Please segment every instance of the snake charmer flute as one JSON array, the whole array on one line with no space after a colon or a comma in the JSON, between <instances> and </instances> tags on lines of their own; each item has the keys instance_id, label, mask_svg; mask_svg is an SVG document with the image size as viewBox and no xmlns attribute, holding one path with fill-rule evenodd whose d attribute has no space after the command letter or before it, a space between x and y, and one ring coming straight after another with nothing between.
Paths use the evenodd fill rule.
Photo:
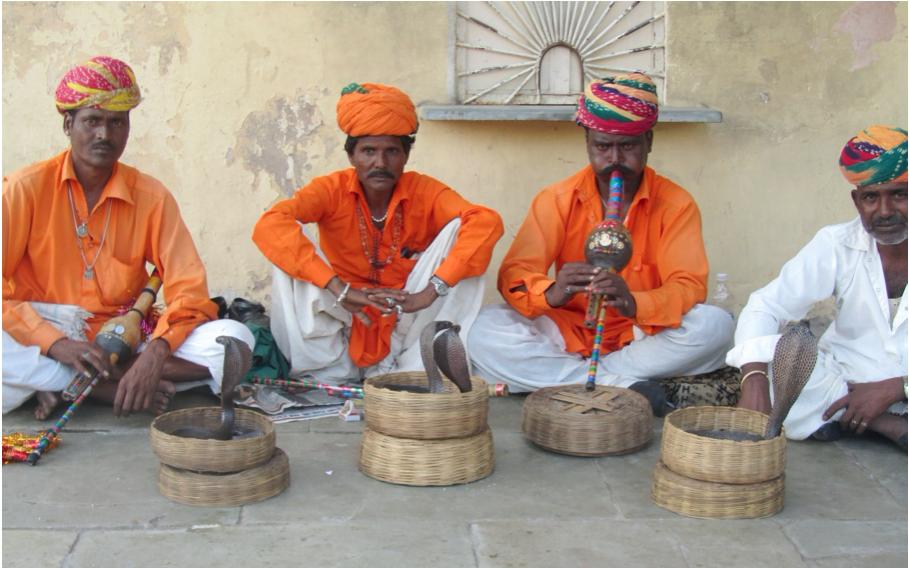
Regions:
<instances>
[{"instance_id":1,"label":"snake charmer flute","mask_svg":"<svg viewBox=\"0 0 909 568\"><path fill-rule=\"evenodd\" d=\"M589 264L614 272L622 270L630 260L632 252L631 235L623 224L620 218L624 194L624 182L621 172L616 169L610 174L609 195L606 205L606 219L593 228L585 244L585 257ZM590 293L585 325L596 328L586 386L586 390L590 391L594 390L606 310L606 305L603 295Z\"/></svg>"},{"instance_id":2,"label":"snake charmer flute","mask_svg":"<svg viewBox=\"0 0 909 568\"><path fill-rule=\"evenodd\" d=\"M140 324L153 304L162 283L156 269L142 290L134 304L124 315L113 318L106 322L94 339L94 343L103 349L112 365L129 358L141 340L141 331ZM100 376L100 371L86 362L90 371L78 373L62 393L63 399L73 401L57 422L45 432L35 448L27 458L29 464L35 466L52 439L56 437L97 383Z\"/></svg>"}]
</instances>

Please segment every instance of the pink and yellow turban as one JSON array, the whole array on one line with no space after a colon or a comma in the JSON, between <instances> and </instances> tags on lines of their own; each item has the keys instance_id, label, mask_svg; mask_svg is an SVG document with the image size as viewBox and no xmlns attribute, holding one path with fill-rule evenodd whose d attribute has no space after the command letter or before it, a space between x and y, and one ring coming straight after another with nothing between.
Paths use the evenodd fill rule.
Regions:
<instances>
[{"instance_id":1,"label":"pink and yellow turban","mask_svg":"<svg viewBox=\"0 0 909 568\"><path fill-rule=\"evenodd\" d=\"M96 56L68 71L61 80L56 90L55 96L57 109L61 113L71 110L91 107L111 111L128 111L137 106L142 98L132 69L124 62L107 56Z\"/></svg>"},{"instance_id":2,"label":"pink and yellow turban","mask_svg":"<svg viewBox=\"0 0 909 568\"><path fill-rule=\"evenodd\" d=\"M642 73L637 72L607 77L602 80L590 83L578 100L576 116L576 123L593 130L610 134L631 135L640 135L651 129L658 120L658 107L656 86L648 76Z\"/></svg>"},{"instance_id":3,"label":"pink and yellow turban","mask_svg":"<svg viewBox=\"0 0 909 568\"><path fill-rule=\"evenodd\" d=\"M337 105L337 122L342 131L352 137L389 135L394 136L405 136L415 134L418 124L415 108L411 100L405 93L394 87L380 84L368 83L352 83L343 89Z\"/></svg>"},{"instance_id":4,"label":"pink and yellow turban","mask_svg":"<svg viewBox=\"0 0 909 568\"><path fill-rule=\"evenodd\" d=\"M841 171L848 182L856 187L893 181L900 182L907 182L907 131L902 128L879 125L874 125L863 130L847 142L842 151L839 162Z\"/></svg>"}]
</instances>

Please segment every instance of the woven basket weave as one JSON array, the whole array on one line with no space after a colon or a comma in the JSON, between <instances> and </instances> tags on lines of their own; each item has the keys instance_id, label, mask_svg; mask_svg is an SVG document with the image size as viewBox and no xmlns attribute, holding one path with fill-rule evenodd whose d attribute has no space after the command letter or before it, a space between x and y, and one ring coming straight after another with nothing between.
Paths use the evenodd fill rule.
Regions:
<instances>
[{"instance_id":1,"label":"woven basket weave","mask_svg":"<svg viewBox=\"0 0 909 568\"><path fill-rule=\"evenodd\" d=\"M172 435L175 430L184 427L200 427L213 430L220 425L222 408L218 407L202 407L172 411L159 416L151 423L150 436L152 449L162 463L177 468L194 471L223 473L241 471L263 464L273 456L275 445L275 434L272 422L266 417L252 410L235 409L235 428L257 431L261 434L253 437L227 440L198 439Z\"/></svg>"},{"instance_id":2,"label":"woven basket weave","mask_svg":"<svg viewBox=\"0 0 909 568\"><path fill-rule=\"evenodd\" d=\"M428 440L397 438L376 432L367 427L363 431L360 453L359 469L366 475L379 480L399 484L417 486L443 486L468 483L487 477L494 470L494 453L492 435L488 428L476 435L463 438Z\"/></svg>"},{"instance_id":3,"label":"woven basket weave","mask_svg":"<svg viewBox=\"0 0 909 568\"><path fill-rule=\"evenodd\" d=\"M673 512L686 516L700 518L742 519L760 518L775 514L782 509L784 500L784 476L764 482L752 484L727 484L702 481L693 479L677 474L665 466L662 462L658 462L654 470L651 497L654 503Z\"/></svg>"},{"instance_id":4,"label":"woven basket weave","mask_svg":"<svg viewBox=\"0 0 909 568\"><path fill-rule=\"evenodd\" d=\"M414 386L427 386L427 378L425 372L403 372L368 378L364 385L364 413L368 428L376 432L395 437L427 440L457 438L477 435L486 428L488 409L488 390L486 382L476 377L471 378L472 390L462 394L450 381L444 380L445 393L415 393L382 388L383 385L394 384Z\"/></svg>"},{"instance_id":5,"label":"woven basket weave","mask_svg":"<svg viewBox=\"0 0 909 568\"><path fill-rule=\"evenodd\" d=\"M652 411L649 402L642 395L624 388L597 386L595 391L587 392L583 384L541 388L528 396L524 402L522 430L528 439L545 449L559 453L577 456L601 456L629 453L643 448L651 439L653 427ZM593 408L569 400L589 401L602 408Z\"/></svg>"},{"instance_id":6,"label":"woven basket weave","mask_svg":"<svg viewBox=\"0 0 909 568\"><path fill-rule=\"evenodd\" d=\"M745 432L762 435L769 419L762 413L738 408L705 406L701 407L691 407L674 411L665 418L662 437L661 458L666 467L679 474L697 480L734 484L744 484L757 483L779 478L784 472L786 443L784 434L770 440L752 441L741 441L718 439L691 433L703 430L721 430Z\"/></svg>"},{"instance_id":7,"label":"woven basket weave","mask_svg":"<svg viewBox=\"0 0 909 568\"><path fill-rule=\"evenodd\" d=\"M280 448L276 448L271 458L262 465L236 473L222 474L195 472L174 468L162 463L159 468L158 487L162 495L178 503L197 506L226 507L238 506L267 499L284 491L289 485L290 478L288 457Z\"/></svg>"}]
</instances>

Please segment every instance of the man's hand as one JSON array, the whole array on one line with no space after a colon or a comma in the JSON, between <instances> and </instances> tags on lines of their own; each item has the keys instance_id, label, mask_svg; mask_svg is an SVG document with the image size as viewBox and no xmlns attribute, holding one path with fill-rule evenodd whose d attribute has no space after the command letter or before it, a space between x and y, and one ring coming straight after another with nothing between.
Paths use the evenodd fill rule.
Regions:
<instances>
[{"instance_id":1,"label":"man's hand","mask_svg":"<svg viewBox=\"0 0 909 568\"><path fill-rule=\"evenodd\" d=\"M628 318L634 318L636 314L636 303L625 281L619 274L610 272L606 270L602 270L596 274L590 285L590 292L603 295L606 305L614 308L622 315Z\"/></svg>"},{"instance_id":2,"label":"man's hand","mask_svg":"<svg viewBox=\"0 0 909 568\"><path fill-rule=\"evenodd\" d=\"M555 281L545 292L545 298L550 307L557 308L568 303L577 292L587 292L590 285L598 274L605 271L586 263L574 262L576 263L567 263L558 271Z\"/></svg>"},{"instance_id":3,"label":"man's hand","mask_svg":"<svg viewBox=\"0 0 909 568\"><path fill-rule=\"evenodd\" d=\"M91 373L92 370L89 365L100 372L104 379L110 378L113 369L108 356L100 347L92 343L63 338L53 343L48 351L47 356L65 365L75 368L78 372Z\"/></svg>"},{"instance_id":4,"label":"man's hand","mask_svg":"<svg viewBox=\"0 0 909 568\"><path fill-rule=\"evenodd\" d=\"M863 383L848 383L848 393L833 403L825 412L823 416L824 420L829 420L841 407L845 409L839 420L843 428L861 435L872 421L883 414L891 404L903 400L904 396L903 384L901 376L879 381Z\"/></svg>"},{"instance_id":5,"label":"man's hand","mask_svg":"<svg viewBox=\"0 0 909 568\"><path fill-rule=\"evenodd\" d=\"M430 284L420 292L413 294L406 294L406 298L400 305L404 313L411 313L419 311L428 307L433 303L438 296L434 286Z\"/></svg>"},{"instance_id":6,"label":"man's hand","mask_svg":"<svg viewBox=\"0 0 909 568\"><path fill-rule=\"evenodd\" d=\"M767 371L768 364L764 363L747 363L741 367L742 377L748 375L747 380L744 380L741 386L741 392L737 407L740 408L761 412L769 415L771 408L769 393L770 386Z\"/></svg>"},{"instance_id":7,"label":"man's hand","mask_svg":"<svg viewBox=\"0 0 909 568\"><path fill-rule=\"evenodd\" d=\"M164 363L171 354L169 344L161 339L154 339L138 357L119 382L114 401L113 411L116 416L128 416L130 413L149 409L153 401L157 387L163 373Z\"/></svg>"}]
</instances>

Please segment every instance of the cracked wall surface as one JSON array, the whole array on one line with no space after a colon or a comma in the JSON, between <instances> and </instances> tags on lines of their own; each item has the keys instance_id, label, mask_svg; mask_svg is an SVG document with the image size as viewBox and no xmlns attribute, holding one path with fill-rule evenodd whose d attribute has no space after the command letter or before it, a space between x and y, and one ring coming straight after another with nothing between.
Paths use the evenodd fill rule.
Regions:
<instances>
[{"instance_id":1,"label":"cracked wall surface","mask_svg":"<svg viewBox=\"0 0 909 568\"><path fill-rule=\"evenodd\" d=\"M419 104L449 102L449 8L447 3L3 3L3 169L5 173L63 150L66 144L52 94L64 70L92 55L109 54L124 59L135 68L144 102L132 114L132 136L123 160L162 180L173 191L208 269L211 294L268 300L270 269L249 238L256 219L266 208L315 176L349 166L334 116L339 89L351 82L385 82L401 87ZM729 273L732 292L741 305L750 291L766 283L820 226L849 219L855 213L835 163L841 146L853 133L873 122L907 126L907 4L903 2L693 2L667 4L667 92L659 94L665 106L707 106L724 112L722 124L660 124L650 164L688 189L700 203L712 271ZM582 132L570 122L423 122L408 167L439 178L469 198L500 210L507 229L496 250L488 280L487 301L499 301L493 289L495 271L536 192L587 164Z\"/></svg>"}]
</instances>

